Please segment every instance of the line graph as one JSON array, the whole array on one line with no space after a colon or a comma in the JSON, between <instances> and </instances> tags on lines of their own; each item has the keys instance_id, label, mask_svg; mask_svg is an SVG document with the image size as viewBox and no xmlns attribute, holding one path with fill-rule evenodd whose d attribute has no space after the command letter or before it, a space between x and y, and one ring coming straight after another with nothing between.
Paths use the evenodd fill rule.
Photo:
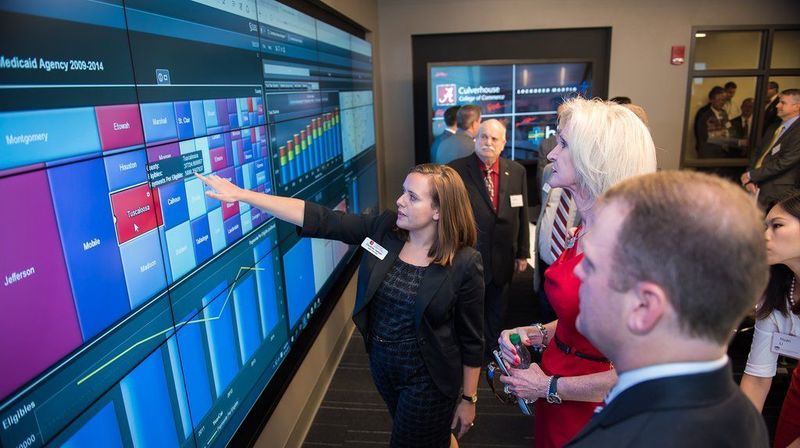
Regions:
<instances>
[{"instance_id":1,"label":"line graph","mask_svg":"<svg viewBox=\"0 0 800 448\"><path fill-rule=\"evenodd\" d=\"M174 327L170 327L165 329L136 342L126 349L104 363L88 374L77 381L77 385L79 386L116 362L137 347L143 344L167 333L173 331ZM229 291L219 312L216 316L199 319L190 320L176 325L180 327L185 325L202 323L211 321L218 320L224 311L236 285L243 271L261 271L265 270L264 268L248 267L242 266L237 273L233 282L229 287Z\"/></svg>"}]
</instances>

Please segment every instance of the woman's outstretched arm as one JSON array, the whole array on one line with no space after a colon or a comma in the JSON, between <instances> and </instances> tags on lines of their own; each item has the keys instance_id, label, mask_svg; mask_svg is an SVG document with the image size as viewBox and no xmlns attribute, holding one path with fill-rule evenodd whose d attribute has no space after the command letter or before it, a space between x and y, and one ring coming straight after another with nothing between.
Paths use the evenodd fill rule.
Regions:
<instances>
[{"instance_id":1,"label":"woman's outstretched arm","mask_svg":"<svg viewBox=\"0 0 800 448\"><path fill-rule=\"evenodd\" d=\"M265 194L241 188L227 180L215 175L204 176L196 172L197 177L212 189L206 192L207 196L227 203L241 201L263 210L279 219L293 224L302 227L304 219L305 201L298 199Z\"/></svg>"}]
</instances>

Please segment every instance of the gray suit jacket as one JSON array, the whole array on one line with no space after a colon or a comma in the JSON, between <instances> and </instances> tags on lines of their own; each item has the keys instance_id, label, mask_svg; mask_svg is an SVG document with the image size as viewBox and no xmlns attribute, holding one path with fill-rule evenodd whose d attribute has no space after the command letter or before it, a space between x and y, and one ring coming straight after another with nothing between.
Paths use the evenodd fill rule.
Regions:
<instances>
[{"instance_id":1,"label":"gray suit jacket","mask_svg":"<svg viewBox=\"0 0 800 448\"><path fill-rule=\"evenodd\" d=\"M751 180L759 186L758 203L766 207L781 199L800 185L800 119L797 119L770 148L765 147L770 143L775 131L781 123L775 124L768 129L764 136L758 151L754 151L751 160L749 169ZM769 151L759 168L755 168L755 164L765 151Z\"/></svg>"},{"instance_id":2,"label":"gray suit jacket","mask_svg":"<svg viewBox=\"0 0 800 448\"><path fill-rule=\"evenodd\" d=\"M455 135L442 141L438 147L438 150L433 159L434 163L443 164L451 163L451 161L465 157L473 153L475 146L474 139L469 134L459 128Z\"/></svg>"}]
</instances>

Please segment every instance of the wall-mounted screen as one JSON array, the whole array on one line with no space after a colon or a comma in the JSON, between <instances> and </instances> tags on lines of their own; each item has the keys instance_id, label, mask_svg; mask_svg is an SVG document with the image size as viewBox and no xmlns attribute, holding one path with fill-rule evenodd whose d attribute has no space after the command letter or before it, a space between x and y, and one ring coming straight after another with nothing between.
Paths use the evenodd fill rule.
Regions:
<instances>
[{"instance_id":1,"label":"wall-mounted screen","mask_svg":"<svg viewBox=\"0 0 800 448\"><path fill-rule=\"evenodd\" d=\"M429 64L429 103L431 134L434 138L445 130L444 113L449 107L473 104L481 107L482 119L494 118L503 122L507 127L506 147L501 156L517 160L537 159L538 149L543 140L554 135L557 126L556 109L563 99L575 96L592 97L592 62L475 63L457 64Z\"/></svg>"},{"instance_id":2,"label":"wall-mounted screen","mask_svg":"<svg viewBox=\"0 0 800 448\"><path fill-rule=\"evenodd\" d=\"M262 393L282 366L318 309L338 299L329 295L355 250L338 242L297 238L293 228L244 203L225 204L209 199L195 173L216 174L249 190L302 197L344 211L362 212L377 206L370 44L333 26L269 0L218 1L92 0L0 2L0 184L10 213L0 216L0 424L0 447L71 446L225 446Z\"/></svg>"}]
</instances>

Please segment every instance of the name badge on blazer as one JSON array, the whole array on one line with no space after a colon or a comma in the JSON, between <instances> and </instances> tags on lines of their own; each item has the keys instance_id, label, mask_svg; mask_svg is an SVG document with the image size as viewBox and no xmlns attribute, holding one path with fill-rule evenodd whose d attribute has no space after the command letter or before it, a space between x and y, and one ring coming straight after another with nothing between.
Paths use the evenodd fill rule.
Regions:
<instances>
[{"instance_id":1,"label":"name badge on blazer","mask_svg":"<svg viewBox=\"0 0 800 448\"><path fill-rule=\"evenodd\" d=\"M516 194L518 195L511 195L510 198L510 204L512 208L518 207L522 207L523 205L523 199L521 194Z\"/></svg>"},{"instance_id":2,"label":"name badge on blazer","mask_svg":"<svg viewBox=\"0 0 800 448\"><path fill-rule=\"evenodd\" d=\"M370 238L366 237L361 244L362 249L363 248L382 261L389 252L379 244Z\"/></svg>"},{"instance_id":3,"label":"name badge on blazer","mask_svg":"<svg viewBox=\"0 0 800 448\"><path fill-rule=\"evenodd\" d=\"M780 151L781 145L779 144L772 148L771 153L773 155L774 155Z\"/></svg>"},{"instance_id":4,"label":"name badge on blazer","mask_svg":"<svg viewBox=\"0 0 800 448\"><path fill-rule=\"evenodd\" d=\"M777 332L773 332L771 350L774 353L794 358L795 359L800 359L800 337L792 335Z\"/></svg>"}]
</instances>

